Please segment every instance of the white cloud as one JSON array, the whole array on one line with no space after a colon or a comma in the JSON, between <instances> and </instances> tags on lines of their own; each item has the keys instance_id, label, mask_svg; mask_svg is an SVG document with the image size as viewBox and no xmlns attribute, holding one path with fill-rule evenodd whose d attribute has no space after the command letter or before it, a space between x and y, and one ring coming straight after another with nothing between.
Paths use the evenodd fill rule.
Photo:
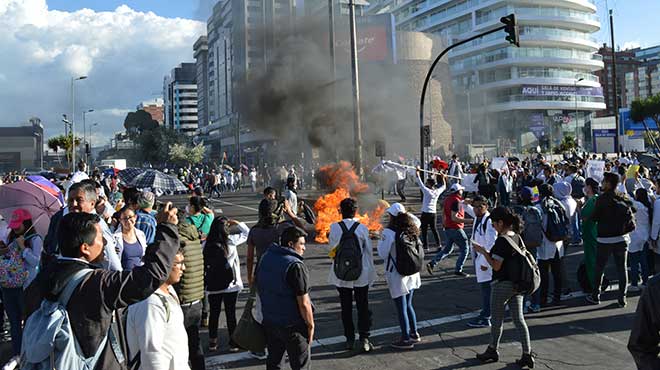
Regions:
<instances>
[{"instance_id":1,"label":"white cloud","mask_svg":"<svg viewBox=\"0 0 660 370\"><path fill-rule=\"evenodd\" d=\"M0 0L0 27L3 31L0 40L0 72L0 109L3 113L2 125L15 125L31 116L39 116L46 127L46 136L55 135L62 131L61 114L71 115L70 90L71 78L87 74L88 79L76 82L76 127L82 122L81 111L92 108L96 111L86 117L88 122L100 122L95 135L104 135L108 140L114 132L122 130L124 115L142 101L150 98L153 92L162 90L163 76L182 61L192 61L192 46L197 37L205 31L205 23L192 20L160 17L152 12L138 12L123 4L111 12L97 12L87 9L70 12L49 10L45 0Z\"/></svg>"}]
</instances>

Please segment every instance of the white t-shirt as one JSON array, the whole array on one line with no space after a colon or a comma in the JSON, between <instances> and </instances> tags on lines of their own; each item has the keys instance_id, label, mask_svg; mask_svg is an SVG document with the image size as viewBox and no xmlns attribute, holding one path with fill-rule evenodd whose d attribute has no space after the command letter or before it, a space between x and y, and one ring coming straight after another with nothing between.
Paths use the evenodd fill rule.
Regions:
<instances>
[{"instance_id":1,"label":"white t-shirt","mask_svg":"<svg viewBox=\"0 0 660 370\"><path fill-rule=\"evenodd\" d=\"M377 275L374 266L372 244L369 235L369 230L365 225L361 224L356 228L355 233L362 248L362 272L359 278L354 281L344 281L337 278L334 272L333 264L330 265L328 283L338 287L349 288L369 286L375 281ZM338 222L330 225L329 240L329 245L332 249L338 245L342 235L342 230ZM341 221L345 223L347 229L350 229L357 220L353 219L345 219Z\"/></svg>"}]
</instances>

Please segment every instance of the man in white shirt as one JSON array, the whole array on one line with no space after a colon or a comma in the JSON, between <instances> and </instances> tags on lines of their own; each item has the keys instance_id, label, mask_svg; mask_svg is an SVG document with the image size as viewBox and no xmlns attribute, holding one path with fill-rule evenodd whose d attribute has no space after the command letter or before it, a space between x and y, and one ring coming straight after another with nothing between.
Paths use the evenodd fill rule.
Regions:
<instances>
[{"instance_id":1,"label":"man in white shirt","mask_svg":"<svg viewBox=\"0 0 660 370\"><path fill-rule=\"evenodd\" d=\"M462 178L464 174L463 171L461 164L457 155L453 154L451 158L452 158L450 162L448 174L455 177ZM454 178L450 179L451 184L458 183L459 181L458 179Z\"/></svg>"},{"instance_id":2,"label":"man in white shirt","mask_svg":"<svg viewBox=\"0 0 660 370\"><path fill-rule=\"evenodd\" d=\"M464 205L465 212L471 216L474 220L471 239L472 243L477 244L481 246L489 252L493 246L497 238L497 231L493 228L488 209L488 200L479 194L471 203ZM468 326L478 328L491 326L490 317L490 303L492 272L492 268L483 255L473 252L473 258L476 276L482 295L482 309L479 316L472 321L468 323Z\"/></svg>"},{"instance_id":3,"label":"man in white shirt","mask_svg":"<svg viewBox=\"0 0 660 370\"><path fill-rule=\"evenodd\" d=\"M341 201L340 205L343 221L331 224L329 235L329 246L336 249L335 260L330 269L328 282L336 287L339 293L341 308L341 316L346 338L346 349L351 350L355 349L355 330L352 317L353 296L354 297L358 314L358 330L360 337L360 350L366 352L372 351L373 347L369 340L371 325L371 313L369 309L368 292L370 285L375 281L376 275L373 258L373 250L368 228L358 222L355 217L358 209L356 199L347 198ZM335 272L335 264L340 258L342 236L346 233L350 233L352 229L361 248L361 271L359 277L355 280L348 281L339 279ZM343 223L346 230L342 230Z\"/></svg>"},{"instance_id":4,"label":"man in white shirt","mask_svg":"<svg viewBox=\"0 0 660 370\"><path fill-rule=\"evenodd\" d=\"M190 370L188 363L188 339L184 324L184 316L177 296L172 285L178 283L185 270L183 250L179 250L174 259L172 269L166 282L161 285L149 298L128 307L126 328L129 351L129 366L138 362L140 370Z\"/></svg>"},{"instance_id":5,"label":"man in white shirt","mask_svg":"<svg viewBox=\"0 0 660 370\"><path fill-rule=\"evenodd\" d=\"M426 184L423 183L420 176L419 166L416 171L416 175L415 179L423 194L421 221L421 239L424 249L428 251L427 233L429 226L437 246L441 246L439 235L437 229L437 202L439 197L446 190L446 181L444 175L443 176L441 184L436 184L436 181L431 177L427 178Z\"/></svg>"},{"instance_id":6,"label":"man in white shirt","mask_svg":"<svg viewBox=\"0 0 660 370\"><path fill-rule=\"evenodd\" d=\"M405 186L407 175L407 169L404 167L396 166L392 168L394 168L396 176L396 191L397 193L400 197L402 202L406 202L405 190Z\"/></svg>"},{"instance_id":7,"label":"man in white shirt","mask_svg":"<svg viewBox=\"0 0 660 370\"><path fill-rule=\"evenodd\" d=\"M252 192L256 192L257 176L257 172L255 168L253 167L250 172L249 175L250 183L252 190Z\"/></svg>"}]
</instances>

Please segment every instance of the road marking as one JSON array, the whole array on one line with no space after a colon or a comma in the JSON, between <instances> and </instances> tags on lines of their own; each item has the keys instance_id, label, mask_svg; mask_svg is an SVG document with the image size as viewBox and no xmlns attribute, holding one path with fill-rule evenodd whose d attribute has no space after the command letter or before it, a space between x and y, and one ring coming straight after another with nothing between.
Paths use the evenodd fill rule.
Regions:
<instances>
[{"instance_id":1,"label":"road marking","mask_svg":"<svg viewBox=\"0 0 660 370\"><path fill-rule=\"evenodd\" d=\"M211 201L215 202L219 202L226 205L234 206L250 210L258 212L258 209L251 207L241 205L229 202L223 200L215 199L211 199Z\"/></svg>"},{"instance_id":2,"label":"road marking","mask_svg":"<svg viewBox=\"0 0 660 370\"><path fill-rule=\"evenodd\" d=\"M591 330L580 326L575 326L571 325L567 328L574 330L578 330L588 334L594 335L596 336L610 341L621 345L626 346L629 344L627 343L615 338L602 333Z\"/></svg>"},{"instance_id":3,"label":"road marking","mask_svg":"<svg viewBox=\"0 0 660 370\"><path fill-rule=\"evenodd\" d=\"M418 321L418 329L423 329L456 322L478 317L480 310L468 313L455 315L428 320ZM206 365L210 367L222 365L235 362L253 359L247 352L236 353L212 356L206 358ZM316 339L312 345L312 348L339 344L345 342L345 338L343 335L328 338ZM394 326L373 330L370 334L373 337L397 333L401 330L399 326ZM583 292L573 292L569 294L562 296L562 300L578 298L588 295ZM621 343L616 339L597 332L592 333L614 342ZM618 289L618 284L613 284L608 287L608 291ZM592 332L587 329L580 327L574 327L578 330Z\"/></svg>"}]
</instances>

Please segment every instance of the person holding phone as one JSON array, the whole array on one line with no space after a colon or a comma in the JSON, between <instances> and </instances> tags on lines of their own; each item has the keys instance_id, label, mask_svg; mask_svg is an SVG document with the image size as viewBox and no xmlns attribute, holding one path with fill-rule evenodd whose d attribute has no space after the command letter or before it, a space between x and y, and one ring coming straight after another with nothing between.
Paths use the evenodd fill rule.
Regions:
<instances>
[{"instance_id":1,"label":"person holding phone","mask_svg":"<svg viewBox=\"0 0 660 370\"><path fill-rule=\"evenodd\" d=\"M519 234L521 223L520 218L507 207L497 207L490 213L490 219L494 228L498 233L498 237L490 251L478 244L474 244L474 250L483 256L493 270L493 277L491 297L491 311L492 317L491 340L489 345L484 353L477 354L476 358L482 362L499 362L499 354L498 349L503 330L503 321L507 304L509 305L512 320L517 330L522 346L522 357L516 362L519 366L533 368L535 363L531 353L531 342L528 328L523 315L523 306L524 294L516 289L514 283L516 279L512 272L517 270L514 265L524 263L521 257L511 244L516 243L524 249L524 244Z\"/></svg>"}]
</instances>

